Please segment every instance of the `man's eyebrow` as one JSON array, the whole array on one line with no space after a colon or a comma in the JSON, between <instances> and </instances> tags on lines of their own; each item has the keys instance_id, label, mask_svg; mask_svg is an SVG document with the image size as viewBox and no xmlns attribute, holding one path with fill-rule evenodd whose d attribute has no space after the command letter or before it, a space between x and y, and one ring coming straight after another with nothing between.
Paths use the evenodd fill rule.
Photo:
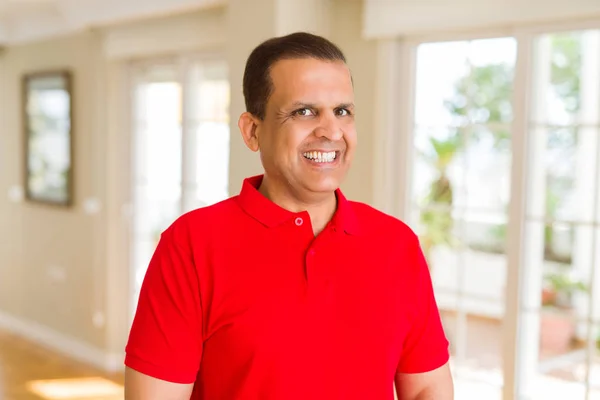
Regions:
<instances>
[{"instance_id":1,"label":"man's eyebrow","mask_svg":"<svg viewBox=\"0 0 600 400\"><path fill-rule=\"evenodd\" d=\"M301 107L306 108L317 108L317 105L312 103L304 102L300 101L296 101L291 104L292 109L293 108Z\"/></svg>"},{"instance_id":2,"label":"man's eyebrow","mask_svg":"<svg viewBox=\"0 0 600 400\"><path fill-rule=\"evenodd\" d=\"M298 101L291 103L290 107L296 108L299 107L311 108L316 109L314 108L319 108L319 106L313 103ZM354 109L355 107L354 103L350 102L351 103L343 103L339 104L334 108L338 109L343 108L350 109Z\"/></svg>"},{"instance_id":3,"label":"man's eyebrow","mask_svg":"<svg viewBox=\"0 0 600 400\"><path fill-rule=\"evenodd\" d=\"M354 103L343 103L337 106L339 107L336 108L350 109L354 109L355 107Z\"/></svg>"}]
</instances>

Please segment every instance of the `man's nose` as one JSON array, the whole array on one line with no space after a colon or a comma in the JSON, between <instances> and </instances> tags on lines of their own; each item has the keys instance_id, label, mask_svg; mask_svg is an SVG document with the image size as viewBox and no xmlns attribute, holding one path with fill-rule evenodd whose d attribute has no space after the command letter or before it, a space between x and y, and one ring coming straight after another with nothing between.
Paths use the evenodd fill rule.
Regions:
<instances>
[{"instance_id":1,"label":"man's nose","mask_svg":"<svg viewBox=\"0 0 600 400\"><path fill-rule=\"evenodd\" d=\"M332 141L337 141L342 139L343 134L338 118L332 113L326 113L326 115L322 115L319 121L319 124L315 130L315 135L318 137L324 137Z\"/></svg>"}]
</instances>

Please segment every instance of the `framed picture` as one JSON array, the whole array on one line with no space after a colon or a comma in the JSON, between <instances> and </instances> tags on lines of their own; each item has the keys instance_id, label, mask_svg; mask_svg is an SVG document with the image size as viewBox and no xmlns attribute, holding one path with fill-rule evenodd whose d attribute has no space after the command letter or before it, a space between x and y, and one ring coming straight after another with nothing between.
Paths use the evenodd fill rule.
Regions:
<instances>
[{"instance_id":1,"label":"framed picture","mask_svg":"<svg viewBox=\"0 0 600 400\"><path fill-rule=\"evenodd\" d=\"M72 119L73 113L72 79L70 71L58 71L29 74L23 77L23 119L25 146L25 194L28 201L68 207L72 205L73 199L73 142Z\"/></svg>"}]
</instances>

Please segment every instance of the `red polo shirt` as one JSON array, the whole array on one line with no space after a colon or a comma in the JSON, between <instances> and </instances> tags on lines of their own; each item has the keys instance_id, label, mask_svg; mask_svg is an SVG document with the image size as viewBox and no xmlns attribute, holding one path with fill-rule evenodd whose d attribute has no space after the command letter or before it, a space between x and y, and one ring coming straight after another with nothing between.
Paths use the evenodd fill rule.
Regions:
<instances>
[{"instance_id":1,"label":"red polo shirt","mask_svg":"<svg viewBox=\"0 0 600 400\"><path fill-rule=\"evenodd\" d=\"M286 211L261 195L257 190L262 176L246 179L239 195L214 205L190 212L180 218L164 232L146 274L126 351L126 365L144 374L175 383L195 383L192 399L271 400L393 399L393 379L396 372L415 373L436 369L448 361L448 344L442 328L428 270L415 235L405 224L364 204L349 201L337 190L338 209L325 230L315 238L308 213Z\"/></svg>"}]
</instances>

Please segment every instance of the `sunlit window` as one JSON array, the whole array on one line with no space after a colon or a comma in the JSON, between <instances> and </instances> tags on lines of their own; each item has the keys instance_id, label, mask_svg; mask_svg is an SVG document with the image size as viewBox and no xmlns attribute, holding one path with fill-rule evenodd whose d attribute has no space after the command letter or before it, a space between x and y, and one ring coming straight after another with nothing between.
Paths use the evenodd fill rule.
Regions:
<instances>
[{"instance_id":1,"label":"sunlit window","mask_svg":"<svg viewBox=\"0 0 600 400\"><path fill-rule=\"evenodd\" d=\"M161 234L176 218L186 212L216 203L229 197L229 98L230 94L226 63L219 60L185 60L180 62L150 63L134 68L133 131L133 224L132 261L135 276L134 301L133 312L146 270Z\"/></svg>"},{"instance_id":2,"label":"sunlit window","mask_svg":"<svg viewBox=\"0 0 600 400\"><path fill-rule=\"evenodd\" d=\"M511 38L494 39L424 44L418 47L414 140L418 152L415 156L412 179L412 210L411 221L418 233L433 276L436 294L447 333L451 342L452 360L456 376L457 399L501 399L503 382L502 365L501 330L504 313L504 287L506 280L505 239L510 186L513 75L516 59L516 41Z\"/></svg>"},{"instance_id":3,"label":"sunlit window","mask_svg":"<svg viewBox=\"0 0 600 400\"><path fill-rule=\"evenodd\" d=\"M412 158L411 211L408 219L419 235L423 249L429 263L444 324L450 338L457 399L501 399L506 373L518 381L519 398L587 400L600 398L600 29L532 35L531 59L517 59L518 40L514 38L502 38L420 44L417 48L414 126L413 135L416 151ZM504 323L507 311L518 312L517 342L517 370L504 364L503 348L511 334ZM520 282L507 282L509 239L514 239L516 234L524 250L511 256L511 265L519 271ZM523 195L510 193L512 168L514 164L525 166L519 172L524 178ZM521 288L518 310L507 310L506 286ZM517 206L525 209L525 215L509 232L508 209ZM523 153L512 155L514 135L523 135L527 146ZM518 65L527 79L516 83L514 74ZM524 102L515 103L515 93L526 98ZM526 104L517 110L514 104Z\"/></svg>"}]
</instances>

